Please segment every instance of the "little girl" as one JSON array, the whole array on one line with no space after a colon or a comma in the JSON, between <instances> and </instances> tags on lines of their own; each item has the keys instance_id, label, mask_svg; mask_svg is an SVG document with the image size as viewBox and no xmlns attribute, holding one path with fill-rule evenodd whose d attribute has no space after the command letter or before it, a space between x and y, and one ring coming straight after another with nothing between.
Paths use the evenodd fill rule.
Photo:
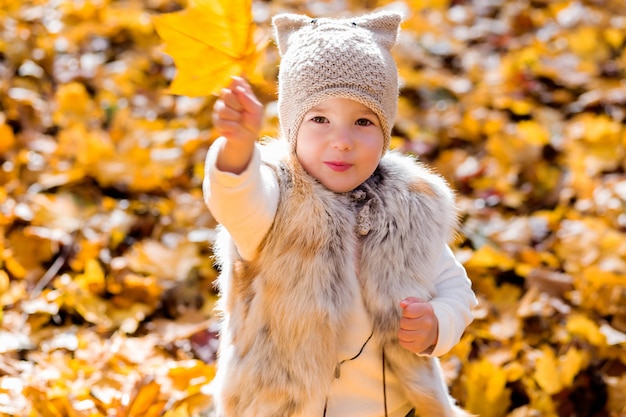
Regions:
<instances>
[{"instance_id":1,"label":"little girl","mask_svg":"<svg viewBox=\"0 0 626 417\"><path fill-rule=\"evenodd\" d=\"M214 105L213 125L222 136L213 143L207 155L204 188L206 204L221 226L215 248L221 272L219 279L221 326L217 376L214 381L216 413L221 417L343 417L468 416L450 398L437 358L457 343L470 321L476 300L467 275L447 245L458 225L453 193L443 179L412 158L388 150L398 97L397 67L390 52L396 40L401 16L387 11L352 19L312 18L284 13L272 19L281 56L278 101L281 138L258 144L263 108L244 79L236 77Z\"/></svg>"}]
</instances>

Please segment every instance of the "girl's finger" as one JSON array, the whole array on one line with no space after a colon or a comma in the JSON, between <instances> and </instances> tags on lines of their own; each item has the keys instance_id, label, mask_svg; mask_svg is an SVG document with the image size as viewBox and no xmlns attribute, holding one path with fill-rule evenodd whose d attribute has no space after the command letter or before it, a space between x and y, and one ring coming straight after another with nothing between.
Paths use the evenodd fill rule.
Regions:
<instances>
[{"instance_id":1,"label":"girl's finger","mask_svg":"<svg viewBox=\"0 0 626 417\"><path fill-rule=\"evenodd\" d=\"M262 105L251 90L247 90L242 86L237 86L234 90L236 96L241 106L243 111L254 114L259 113Z\"/></svg>"},{"instance_id":2,"label":"girl's finger","mask_svg":"<svg viewBox=\"0 0 626 417\"><path fill-rule=\"evenodd\" d=\"M426 301L418 299L414 299L416 300L407 304L403 302L407 300L405 300L401 303L402 309L402 317L411 318L419 318L423 316L427 313L430 308L430 306Z\"/></svg>"},{"instance_id":3,"label":"girl's finger","mask_svg":"<svg viewBox=\"0 0 626 417\"><path fill-rule=\"evenodd\" d=\"M233 88L228 88L222 89L220 96L220 100L228 107L234 110L239 111L245 110L240 101L240 94L235 93L236 87Z\"/></svg>"},{"instance_id":4,"label":"girl's finger","mask_svg":"<svg viewBox=\"0 0 626 417\"><path fill-rule=\"evenodd\" d=\"M235 89L238 87L242 87L247 93L252 93L252 89L250 85L245 78L237 76L233 76L232 79L230 88Z\"/></svg>"},{"instance_id":5,"label":"girl's finger","mask_svg":"<svg viewBox=\"0 0 626 417\"><path fill-rule=\"evenodd\" d=\"M416 303L422 302L426 301L420 298L410 296L404 299L400 302L400 306L403 308L404 308L411 304Z\"/></svg>"},{"instance_id":6,"label":"girl's finger","mask_svg":"<svg viewBox=\"0 0 626 417\"><path fill-rule=\"evenodd\" d=\"M419 320L403 317L400 321L400 329L409 331L418 330L420 329L425 325L419 321L421 320Z\"/></svg>"},{"instance_id":7,"label":"girl's finger","mask_svg":"<svg viewBox=\"0 0 626 417\"><path fill-rule=\"evenodd\" d=\"M233 108L226 105L222 100L218 100L214 105L213 114L213 120L214 124L219 123L220 120L239 121L241 120L241 112L233 109Z\"/></svg>"}]
</instances>

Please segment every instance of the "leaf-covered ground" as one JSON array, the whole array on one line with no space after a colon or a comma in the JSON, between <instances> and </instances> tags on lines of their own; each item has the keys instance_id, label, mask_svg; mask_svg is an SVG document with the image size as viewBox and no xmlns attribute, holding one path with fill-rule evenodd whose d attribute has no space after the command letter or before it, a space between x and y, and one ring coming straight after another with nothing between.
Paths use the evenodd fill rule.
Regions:
<instances>
[{"instance_id":1,"label":"leaf-covered ground","mask_svg":"<svg viewBox=\"0 0 626 417\"><path fill-rule=\"evenodd\" d=\"M211 313L214 301L211 250L214 223L201 200L203 157L213 137L210 124L211 98L189 98L167 94L176 70L154 29L152 16L184 8L184 2L169 0L0 0L0 416L189 416L209 408L215 337ZM409 0L392 4L408 13L396 53L403 81L399 116L394 132L394 146L430 162L457 190L464 226L454 248L472 278L480 302L475 319L458 346L443 359L452 392L466 408L484 417L561 416L625 417L626 411L626 4L621 0ZM385 1L330 0L314 2L279 0L254 2L254 15L262 35L269 36L268 19L280 10L314 14L358 13L382 5ZM265 80L254 87L268 107L266 131L275 132L276 49L270 44L259 67Z\"/></svg>"}]
</instances>

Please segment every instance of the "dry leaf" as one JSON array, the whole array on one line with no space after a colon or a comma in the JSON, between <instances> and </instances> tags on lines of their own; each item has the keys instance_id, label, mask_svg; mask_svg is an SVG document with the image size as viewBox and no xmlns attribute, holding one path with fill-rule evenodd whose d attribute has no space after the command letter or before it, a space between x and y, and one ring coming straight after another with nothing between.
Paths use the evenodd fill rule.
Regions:
<instances>
[{"instance_id":1,"label":"dry leaf","mask_svg":"<svg viewBox=\"0 0 626 417\"><path fill-rule=\"evenodd\" d=\"M170 93L189 96L199 96L215 94L228 85L233 75L245 75L254 79L255 73L254 69L259 53L259 47L255 42L255 25L252 18L252 0L191 0L188 7L182 11L154 17L153 21L157 31L165 42L165 52L174 58L178 71L170 87Z\"/></svg>"},{"instance_id":2,"label":"dry leaf","mask_svg":"<svg viewBox=\"0 0 626 417\"><path fill-rule=\"evenodd\" d=\"M164 405L163 403L159 401L159 395L161 391L161 386L155 381L148 377L146 377L137 383L127 411L124 415L127 417L147 417L160 415Z\"/></svg>"},{"instance_id":3,"label":"dry leaf","mask_svg":"<svg viewBox=\"0 0 626 417\"><path fill-rule=\"evenodd\" d=\"M468 364L466 375L467 408L472 412L484 417L496 417L503 416L510 403L509 396L511 391L506 387L507 381L506 372L500 367L494 365L487 359L481 360Z\"/></svg>"}]
</instances>

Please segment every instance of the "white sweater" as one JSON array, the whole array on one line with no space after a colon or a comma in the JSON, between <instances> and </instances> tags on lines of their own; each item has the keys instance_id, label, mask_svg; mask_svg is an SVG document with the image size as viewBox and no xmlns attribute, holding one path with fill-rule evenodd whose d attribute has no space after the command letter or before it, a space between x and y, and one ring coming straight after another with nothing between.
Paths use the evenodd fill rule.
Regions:
<instances>
[{"instance_id":1,"label":"white sweater","mask_svg":"<svg viewBox=\"0 0 626 417\"><path fill-rule=\"evenodd\" d=\"M254 257L262 240L272 224L278 206L279 192L277 178L270 168L261 164L258 146L246 170L238 175L220 171L216 167L217 152L225 139L219 138L213 144L207 154L203 187L205 201L214 218L228 230L243 259L249 260ZM357 359L342 363L340 378L334 380L328 400L326 417L384 417L384 411L381 351L372 344L367 344ZM477 302L464 268L455 258L450 248L446 248L439 263L439 270L436 287L438 296L430 301L440 325L437 344L428 355L437 356L447 353L459 340L465 328L472 320L472 309ZM359 297L353 301L354 307L347 333L340 339L339 360L351 358L358 353L372 331L372 323L364 307L363 300ZM410 408L394 375L387 369L385 382L389 417L404 417ZM299 417L322 416L323 409L317 410L307 410Z\"/></svg>"}]
</instances>

